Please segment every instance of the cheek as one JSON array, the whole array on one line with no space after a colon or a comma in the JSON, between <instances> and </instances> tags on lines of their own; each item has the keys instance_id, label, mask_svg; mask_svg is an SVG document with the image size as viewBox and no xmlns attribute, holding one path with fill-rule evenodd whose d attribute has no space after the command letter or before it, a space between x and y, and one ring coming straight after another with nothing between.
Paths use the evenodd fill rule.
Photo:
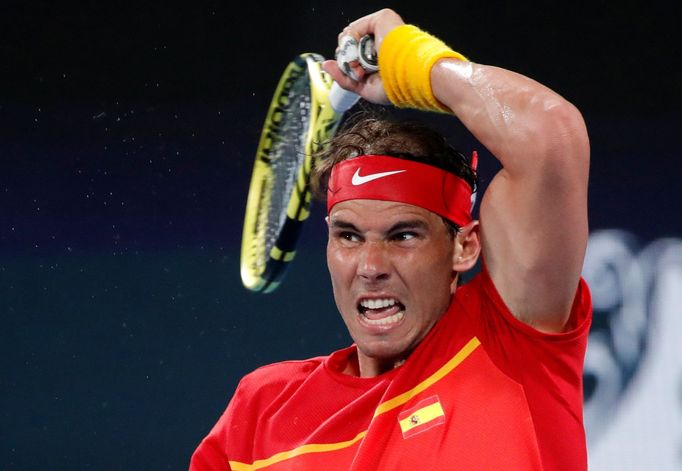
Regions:
<instances>
[{"instance_id":1,"label":"cheek","mask_svg":"<svg viewBox=\"0 0 682 471\"><path fill-rule=\"evenodd\" d=\"M451 259L451 254L442 251L435 253L423 253L414 257L406 257L401 260L403 271L410 280L412 285L417 287L424 292L435 298L436 294L442 291L450 292L450 287L453 273Z\"/></svg>"},{"instance_id":2,"label":"cheek","mask_svg":"<svg viewBox=\"0 0 682 471\"><path fill-rule=\"evenodd\" d=\"M348 261L339 255L339 251L327 250L327 262L333 296L338 311L349 329L353 326L349 322L353 315L352 310L350 306L352 298L350 294L353 275L349 275Z\"/></svg>"},{"instance_id":3,"label":"cheek","mask_svg":"<svg viewBox=\"0 0 682 471\"><path fill-rule=\"evenodd\" d=\"M328 269L334 290L336 295L338 289L343 286L345 281L353 271L353 265L351 259L340 250L332 246L328 246L327 251L327 263Z\"/></svg>"}]
</instances>

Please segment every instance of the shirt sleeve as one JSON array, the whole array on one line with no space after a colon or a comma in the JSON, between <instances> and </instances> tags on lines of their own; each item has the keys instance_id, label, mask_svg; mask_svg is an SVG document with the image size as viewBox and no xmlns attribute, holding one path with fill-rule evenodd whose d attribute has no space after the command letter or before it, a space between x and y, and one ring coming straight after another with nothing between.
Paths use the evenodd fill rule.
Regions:
<instances>
[{"instance_id":1,"label":"shirt sleeve","mask_svg":"<svg viewBox=\"0 0 682 471\"><path fill-rule=\"evenodd\" d=\"M189 471L227 471L231 470L228 459L220 445L220 441L217 434L209 433L201 442L192 455L190 462Z\"/></svg>"},{"instance_id":2,"label":"shirt sleeve","mask_svg":"<svg viewBox=\"0 0 682 471\"><path fill-rule=\"evenodd\" d=\"M227 449L230 437L230 430L235 427L234 421L235 411L241 407L245 399L243 388L244 379L242 379L235 392L228 404L226 409L208 434L203 439L192 454L189 467L189 471L231 471Z\"/></svg>"},{"instance_id":3,"label":"shirt sleeve","mask_svg":"<svg viewBox=\"0 0 682 471\"><path fill-rule=\"evenodd\" d=\"M484 264L481 271L471 282L473 289L481 293L477 309L468 310L482 342L491 357L501 370L521 383L536 383L539 377L554 382L567 381L573 389L582 383L582 374L589 330L592 320L592 304L589 288L583 277L579 279L566 331L559 333L549 333L540 331L516 318L505 304L497 290Z\"/></svg>"}]
</instances>

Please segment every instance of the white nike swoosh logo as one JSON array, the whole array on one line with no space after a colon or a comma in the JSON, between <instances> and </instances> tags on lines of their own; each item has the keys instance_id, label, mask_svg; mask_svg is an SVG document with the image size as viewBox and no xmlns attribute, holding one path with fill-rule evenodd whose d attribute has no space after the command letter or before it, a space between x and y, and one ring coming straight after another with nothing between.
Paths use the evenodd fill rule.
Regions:
<instances>
[{"instance_id":1,"label":"white nike swoosh logo","mask_svg":"<svg viewBox=\"0 0 682 471\"><path fill-rule=\"evenodd\" d=\"M383 172L361 176L360 173L360 168L358 168L353 176L351 181L352 185L357 186L361 185L368 182L388 176L395 174L401 173L407 170L400 170Z\"/></svg>"}]
</instances>

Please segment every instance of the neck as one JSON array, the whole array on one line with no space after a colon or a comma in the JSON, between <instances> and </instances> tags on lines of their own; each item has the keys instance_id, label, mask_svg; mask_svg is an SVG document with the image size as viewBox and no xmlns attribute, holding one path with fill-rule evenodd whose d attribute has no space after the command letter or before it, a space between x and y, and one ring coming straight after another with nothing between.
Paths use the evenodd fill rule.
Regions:
<instances>
[{"instance_id":1,"label":"neck","mask_svg":"<svg viewBox=\"0 0 682 471\"><path fill-rule=\"evenodd\" d=\"M352 368L359 377L374 377L392 370L404 364L407 357L407 353L404 357L396 358L387 358L389 359L368 357L358 350L357 352L357 356L351 360Z\"/></svg>"}]
</instances>

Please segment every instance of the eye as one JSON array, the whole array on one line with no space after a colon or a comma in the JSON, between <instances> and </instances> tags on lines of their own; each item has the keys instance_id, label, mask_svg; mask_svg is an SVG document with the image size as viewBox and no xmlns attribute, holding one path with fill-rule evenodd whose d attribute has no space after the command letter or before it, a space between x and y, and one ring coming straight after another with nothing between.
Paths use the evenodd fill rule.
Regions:
<instances>
[{"instance_id":1,"label":"eye","mask_svg":"<svg viewBox=\"0 0 682 471\"><path fill-rule=\"evenodd\" d=\"M357 242L361 241L361 237L356 233L349 231L341 231L336 234L336 238L337 237L343 240L351 242Z\"/></svg>"},{"instance_id":2,"label":"eye","mask_svg":"<svg viewBox=\"0 0 682 471\"><path fill-rule=\"evenodd\" d=\"M394 233L396 234L392 235L392 239L398 241L408 241L413 239L417 237L418 235L417 233L409 231L401 231L403 232Z\"/></svg>"}]
</instances>

